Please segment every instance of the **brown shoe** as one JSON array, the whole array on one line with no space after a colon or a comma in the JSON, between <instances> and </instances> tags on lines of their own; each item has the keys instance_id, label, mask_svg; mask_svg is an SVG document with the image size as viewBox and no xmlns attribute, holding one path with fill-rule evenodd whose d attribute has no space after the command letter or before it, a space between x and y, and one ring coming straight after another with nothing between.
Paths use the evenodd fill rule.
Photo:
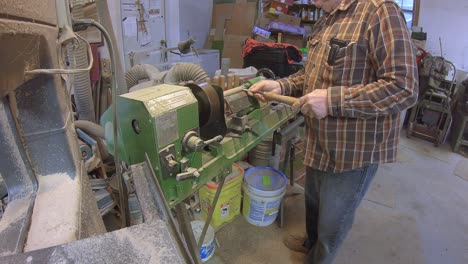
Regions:
<instances>
[{"instance_id":1,"label":"brown shoe","mask_svg":"<svg viewBox=\"0 0 468 264\"><path fill-rule=\"evenodd\" d=\"M304 253L308 254L309 250L308 248L304 246L305 240L306 242L306 237L298 235L289 235L283 239L283 242L286 247L291 250Z\"/></svg>"}]
</instances>

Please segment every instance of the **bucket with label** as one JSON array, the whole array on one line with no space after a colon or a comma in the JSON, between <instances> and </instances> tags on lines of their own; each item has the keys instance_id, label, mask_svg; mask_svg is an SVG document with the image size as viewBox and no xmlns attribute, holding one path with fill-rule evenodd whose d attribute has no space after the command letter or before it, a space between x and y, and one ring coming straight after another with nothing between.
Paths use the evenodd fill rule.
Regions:
<instances>
[{"instance_id":1,"label":"bucket with label","mask_svg":"<svg viewBox=\"0 0 468 264\"><path fill-rule=\"evenodd\" d=\"M207 261L214 255L215 249L215 232L212 226L210 224L209 226L204 239L203 244L200 250L200 255L202 262L206 262ZM205 222L197 220L191 222L191 226L194 234L195 240L196 241L198 242L202 233Z\"/></svg>"},{"instance_id":2,"label":"bucket with label","mask_svg":"<svg viewBox=\"0 0 468 264\"><path fill-rule=\"evenodd\" d=\"M230 222L240 215L242 196L241 188L244 174L244 170L237 164L232 164L232 172L228 175L226 177L224 185L219 197L216 208L215 207L211 224L215 230L219 230L221 227ZM217 182L211 181L200 189L199 194L200 204L202 217L206 219L212 207L211 208L218 186Z\"/></svg>"},{"instance_id":3,"label":"bucket with label","mask_svg":"<svg viewBox=\"0 0 468 264\"><path fill-rule=\"evenodd\" d=\"M242 211L245 219L251 224L258 226L267 226L271 224L276 220L279 210L282 198L286 192L286 187L288 180L286 176L280 171L270 167L256 167L248 169L245 173L244 182L242 188L244 192L243 205L243 209Z\"/></svg>"}]
</instances>

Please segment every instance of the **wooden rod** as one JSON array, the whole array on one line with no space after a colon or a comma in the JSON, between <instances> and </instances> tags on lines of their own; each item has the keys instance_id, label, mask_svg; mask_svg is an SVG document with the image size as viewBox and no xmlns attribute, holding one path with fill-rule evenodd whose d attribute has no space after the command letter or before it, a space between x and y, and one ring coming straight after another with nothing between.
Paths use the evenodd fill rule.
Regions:
<instances>
[{"instance_id":1,"label":"wooden rod","mask_svg":"<svg viewBox=\"0 0 468 264\"><path fill-rule=\"evenodd\" d=\"M286 104L292 106L298 99L293 97L280 95L274 93L268 92L267 92L263 94L264 98L270 101L274 101Z\"/></svg>"},{"instance_id":2,"label":"wooden rod","mask_svg":"<svg viewBox=\"0 0 468 264\"><path fill-rule=\"evenodd\" d=\"M220 75L220 87L224 90L226 90L225 76L224 75Z\"/></svg>"}]
</instances>

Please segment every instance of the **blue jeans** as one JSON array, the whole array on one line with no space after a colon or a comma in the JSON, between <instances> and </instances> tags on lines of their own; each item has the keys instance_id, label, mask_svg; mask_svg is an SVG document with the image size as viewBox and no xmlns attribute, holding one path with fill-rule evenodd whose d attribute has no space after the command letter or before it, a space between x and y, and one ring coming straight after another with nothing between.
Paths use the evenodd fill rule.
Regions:
<instances>
[{"instance_id":1,"label":"blue jeans","mask_svg":"<svg viewBox=\"0 0 468 264\"><path fill-rule=\"evenodd\" d=\"M353 223L356 211L377 171L378 164L371 164L362 168L340 173L334 173L319 171L308 167L306 171L305 192L306 218L306 228L308 238L304 245L310 249L306 259L306 264L327 264L332 262L337 252Z\"/></svg>"}]
</instances>

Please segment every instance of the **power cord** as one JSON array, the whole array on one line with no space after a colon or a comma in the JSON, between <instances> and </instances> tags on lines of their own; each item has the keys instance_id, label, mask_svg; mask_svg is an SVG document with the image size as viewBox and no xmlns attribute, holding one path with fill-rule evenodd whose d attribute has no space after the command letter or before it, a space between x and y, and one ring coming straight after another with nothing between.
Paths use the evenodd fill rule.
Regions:
<instances>
[{"instance_id":1,"label":"power cord","mask_svg":"<svg viewBox=\"0 0 468 264\"><path fill-rule=\"evenodd\" d=\"M87 68L81 69L38 69L27 71L25 71L25 74L73 74L85 72L89 72L91 69L93 65L94 61L93 62L92 50L91 46L88 41L87 41L82 37L79 35L74 35L77 37L87 45L89 61L89 64Z\"/></svg>"}]
</instances>

